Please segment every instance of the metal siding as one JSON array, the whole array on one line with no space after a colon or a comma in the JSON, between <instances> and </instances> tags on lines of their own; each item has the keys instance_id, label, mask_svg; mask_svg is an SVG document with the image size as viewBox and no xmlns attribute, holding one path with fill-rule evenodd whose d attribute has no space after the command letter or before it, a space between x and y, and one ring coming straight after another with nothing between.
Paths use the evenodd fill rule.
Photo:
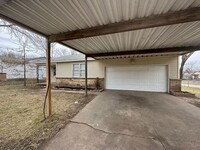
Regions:
<instances>
[{"instance_id":1,"label":"metal siding","mask_svg":"<svg viewBox=\"0 0 200 150\"><path fill-rule=\"evenodd\" d=\"M128 58L116 59L110 59L100 60L100 62L102 62L104 67L122 66L127 65L159 65L168 65L169 67L169 78L172 79L177 79L177 68L178 70L177 61L177 57L179 56L162 56L158 57L148 57L144 58L138 57L140 58L134 58L134 62L132 64L131 60L133 60Z\"/></svg>"},{"instance_id":2,"label":"metal siding","mask_svg":"<svg viewBox=\"0 0 200 150\"><path fill-rule=\"evenodd\" d=\"M162 56L158 57L150 57L144 58L138 57L140 58L134 58L134 63L131 63L131 59L130 58L114 59L98 60L92 61L88 61L88 77L90 78L94 78L98 77L100 78L104 78L104 69L105 67L118 66L122 66L133 65L131 66L138 65L160 65L160 64L169 66L169 78L172 79L177 79L178 60L177 57L179 56ZM77 63L82 63L85 61L81 61L79 62L69 62L57 63L57 77L67 77L71 78L72 76L72 64Z\"/></svg>"}]
</instances>

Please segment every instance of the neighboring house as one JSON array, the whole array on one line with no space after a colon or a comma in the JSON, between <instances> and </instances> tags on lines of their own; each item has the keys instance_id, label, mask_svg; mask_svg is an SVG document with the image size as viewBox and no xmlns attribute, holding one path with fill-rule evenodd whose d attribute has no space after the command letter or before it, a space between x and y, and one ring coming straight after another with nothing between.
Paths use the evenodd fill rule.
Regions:
<instances>
[{"instance_id":1,"label":"neighboring house","mask_svg":"<svg viewBox=\"0 0 200 150\"><path fill-rule=\"evenodd\" d=\"M31 65L33 67L32 70L30 70L27 68L29 73L32 72L32 77L34 78L38 78L36 79L42 80L46 78L46 68L45 64L44 66L38 66L36 65L38 61L39 62L43 61L43 62L47 59L44 57L40 57L38 58L33 58L29 59L29 65Z\"/></svg>"},{"instance_id":2,"label":"neighboring house","mask_svg":"<svg viewBox=\"0 0 200 150\"><path fill-rule=\"evenodd\" d=\"M7 59L0 57L0 73L6 73L7 80L8 79L15 79L24 78L24 69L23 60L20 60L16 58L16 60L11 59L8 61ZM46 58L31 58L33 59L28 59L26 62L26 78L36 78L37 76L37 69L36 62L44 60ZM46 78L44 77L47 75L43 76L42 76L46 71L45 67L42 67L42 65L39 69L39 74L41 75L40 79Z\"/></svg>"},{"instance_id":3,"label":"neighboring house","mask_svg":"<svg viewBox=\"0 0 200 150\"><path fill-rule=\"evenodd\" d=\"M160 56L144 55L147 57L128 58L104 59L96 60L92 58L88 58L88 85L94 87L98 78L100 88L111 89L144 91L169 92L175 86L171 82L177 83L179 75L178 66L178 56ZM52 59L51 63L52 73L52 82L56 82L58 84L62 84L69 85L73 84L75 85L84 86L85 82L85 60L84 55L72 55L69 56ZM38 62L37 65L44 65L45 62Z\"/></svg>"},{"instance_id":4,"label":"neighboring house","mask_svg":"<svg viewBox=\"0 0 200 150\"><path fill-rule=\"evenodd\" d=\"M200 78L200 71L197 71L192 74L192 79L197 80L199 80Z\"/></svg>"},{"instance_id":5,"label":"neighboring house","mask_svg":"<svg viewBox=\"0 0 200 150\"><path fill-rule=\"evenodd\" d=\"M200 71L197 71L193 73L185 73L184 75L184 79L193 80L200 80Z\"/></svg>"}]
</instances>

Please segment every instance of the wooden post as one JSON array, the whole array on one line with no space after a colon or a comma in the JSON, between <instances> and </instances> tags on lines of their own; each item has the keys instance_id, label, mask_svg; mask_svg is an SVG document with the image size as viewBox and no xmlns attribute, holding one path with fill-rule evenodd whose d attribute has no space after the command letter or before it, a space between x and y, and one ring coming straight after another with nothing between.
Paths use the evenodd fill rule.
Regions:
<instances>
[{"instance_id":1,"label":"wooden post","mask_svg":"<svg viewBox=\"0 0 200 150\"><path fill-rule=\"evenodd\" d=\"M85 96L87 96L87 87L88 89L87 85L88 87L87 82L87 55L85 55Z\"/></svg>"},{"instance_id":2,"label":"wooden post","mask_svg":"<svg viewBox=\"0 0 200 150\"><path fill-rule=\"evenodd\" d=\"M46 111L47 117L51 115L51 58L50 54L51 50L51 45L49 41L47 39L47 43L46 58L46 86L47 90L46 105Z\"/></svg>"}]
</instances>

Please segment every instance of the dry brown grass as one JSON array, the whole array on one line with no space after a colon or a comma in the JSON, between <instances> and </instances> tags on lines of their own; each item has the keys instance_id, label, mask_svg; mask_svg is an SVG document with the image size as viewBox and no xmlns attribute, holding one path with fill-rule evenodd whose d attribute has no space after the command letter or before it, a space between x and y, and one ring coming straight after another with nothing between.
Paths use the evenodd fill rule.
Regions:
<instances>
[{"instance_id":1,"label":"dry brown grass","mask_svg":"<svg viewBox=\"0 0 200 150\"><path fill-rule=\"evenodd\" d=\"M69 120L78 112L90 101L96 96L94 95L90 95L86 98L84 94L61 92L52 92L52 105L53 115L44 121L43 121L42 107L45 94L45 90L39 89L32 86L25 88L21 85L5 85L0 87L0 145L0 149L37 149L39 145L56 134L60 129L66 125ZM75 103L76 100L79 103Z\"/></svg>"},{"instance_id":2,"label":"dry brown grass","mask_svg":"<svg viewBox=\"0 0 200 150\"><path fill-rule=\"evenodd\" d=\"M182 91L185 91L195 94L196 97L200 98L200 89L198 88L188 87L182 86Z\"/></svg>"},{"instance_id":3,"label":"dry brown grass","mask_svg":"<svg viewBox=\"0 0 200 150\"><path fill-rule=\"evenodd\" d=\"M182 86L182 91L185 91L195 94L196 98L182 97L181 98L185 101L196 106L200 108L200 89L198 88L186 87Z\"/></svg>"}]
</instances>

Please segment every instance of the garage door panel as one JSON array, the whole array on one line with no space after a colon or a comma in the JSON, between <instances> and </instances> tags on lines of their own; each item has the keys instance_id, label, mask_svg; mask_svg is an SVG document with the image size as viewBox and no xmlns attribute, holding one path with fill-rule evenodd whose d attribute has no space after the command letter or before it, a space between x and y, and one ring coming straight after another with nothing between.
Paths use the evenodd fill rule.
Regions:
<instances>
[{"instance_id":1,"label":"garage door panel","mask_svg":"<svg viewBox=\"0 0 200 150\"><path fill-rule=\"evenodd\" d=\"M148 91L163 92L167 92L167 66L125 66L123 67L112 67L106 68L106 88L109 89L132 90L141 91Z\"/></svg>"}]
</instances>

